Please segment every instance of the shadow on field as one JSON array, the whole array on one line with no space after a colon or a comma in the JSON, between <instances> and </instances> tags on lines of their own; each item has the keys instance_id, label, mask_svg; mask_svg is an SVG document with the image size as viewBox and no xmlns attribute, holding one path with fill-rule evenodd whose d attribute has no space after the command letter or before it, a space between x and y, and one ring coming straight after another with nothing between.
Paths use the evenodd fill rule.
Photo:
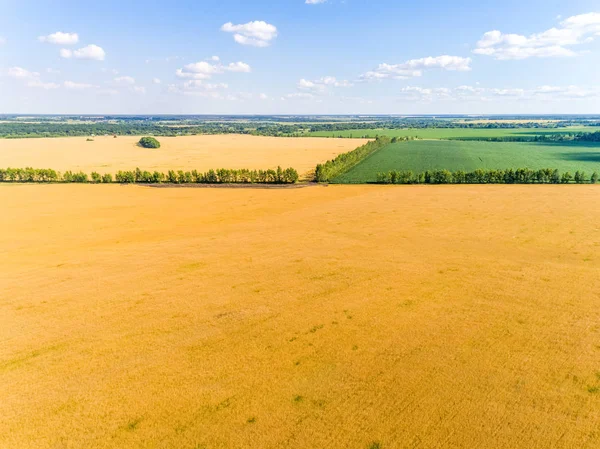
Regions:
<instances>
[{"instance_id":1,"label":"shadow on field","mask_svg":"<svg viewBox=\"0 0 600 449\"><path fill-rule=\"evenodd\" d=\"M527 136L529 135L534 136L538 135L541 136L564 135L583 132L587 132L592 133L600 130L600 129L590 129L589 131L585 130L586 131L579 130L573 131L575 130L555 130L551 129L546 131L537 131L513 132L509 135L520 136Z\"/></svg>"},{"instance_id":2,"label":"shadow on field","mask_svg":"<svg viewBox=\"0 0 600 449\"><path fill-rule=\"evenodd\" d=\"M600 163L600 152L571 152L567 153L561 153L560 155L561 159L565 160L574 161L591 162L595 162Z\"/></svg>"}]
</instances>

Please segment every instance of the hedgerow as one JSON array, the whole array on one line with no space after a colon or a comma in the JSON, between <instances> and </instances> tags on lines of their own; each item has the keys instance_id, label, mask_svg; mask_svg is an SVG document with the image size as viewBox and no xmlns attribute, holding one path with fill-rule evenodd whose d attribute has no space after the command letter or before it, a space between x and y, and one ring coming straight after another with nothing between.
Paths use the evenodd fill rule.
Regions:
<instances>
[{"instance_id":1,"label":"hedgerow","mask_svg":"<svg viewBox=\"0 0 600 449\"><path fill-rule=\"evenodd\" d=\"M175 171L171 170L166 174L157 171L151 172L138 169L131 171L119 171L114 178L114 182L122 184L144 183L149 184L167 183L176 184L189 184L193 183L208 184L292 184L297 182L299 178L297 171L292 168L283 169L279 167L275 170L257 170L241 169L237 170L227 169L210 170L203 173L196 171ZM87 173L66 171L62 173L49 169L35 169L30 167L22 169L14 168L0 169L0 182L18 182L55 183L113 183L113 176L109 174L101 175L94 171L89 178Z\"/></svg>"},{"instance_id":2,"label":"hedgerow","mask_svg":"<svg viewBox=\"0 0 600 449\"><path fill-rule=\"evenodd\" d=\"M580 184L587 183L597 184L599 177L596 171L588 178L584 172L577 171L574 176L568 172L560 174L557 169L547 169L533 170L521 167L521 169L489 170L480 169L469 172L462 171L434 170L415 174L411 171L391 171L377 174L377 184L567 184L573 182Z\"/></svg>"},{"instance_id":3,"label":"hedgerow","mask_svg":"<svg viewBox=\"0 0 600 449\"><path fill-rule=\"evenodd\" d=\"M377 137L377 139L368 143L349 152L340 154L336 158L325 163L317 165L315 172L315 181L320 182L329 182L334 178L346 172L379 149L391 143L391 139L387 137Z\"/></svg>"}]
</instances>

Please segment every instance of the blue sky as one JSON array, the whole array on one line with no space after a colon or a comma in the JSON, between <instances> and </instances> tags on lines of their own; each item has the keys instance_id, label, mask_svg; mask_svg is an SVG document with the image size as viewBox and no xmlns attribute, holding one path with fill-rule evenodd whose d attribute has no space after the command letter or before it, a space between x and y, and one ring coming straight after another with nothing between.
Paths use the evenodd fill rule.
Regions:
<instances>
[{"instance_id":1,"label":"blue sky","mask_svg":"<svg viewBox=\"0 0 600 449\"><path fill-rule=\"evenodd\" d=\"M432 114L455 113L473 114L518 113L600 113L600 5L595 1L484 0L470 1L327 0L313 5L303 0L278 0L112 1L92 2L49 0L0 1L0 113L199 114Z\"/></svg>"}]
</instances>

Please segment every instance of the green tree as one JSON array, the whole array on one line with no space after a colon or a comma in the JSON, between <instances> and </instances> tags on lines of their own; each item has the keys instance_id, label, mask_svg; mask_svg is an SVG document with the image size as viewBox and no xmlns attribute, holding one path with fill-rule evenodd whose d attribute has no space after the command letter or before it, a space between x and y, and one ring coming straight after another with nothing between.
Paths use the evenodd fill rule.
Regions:
<instances>
[{"instance_id":1,"label":"green tree","mask_svg":"<svg viewBox=\"0 0 600 449\"><path fill-rule=\"evenodd\" d=\"M563 174L561 178L561 183L566 184L570 183L573 179L573 176L568 172L567 172Z\"/></svg>"},{"instance_id":2,"label":"green tree","mask_svg":"<svg viewBox=\"0 0 600 449\"><path fill-rule=\"evenodd\" d=\"M142 137L139 142L139 145L144 148L156 149L161 147L160 143L156 138L152 137Z\"/></svg>"}]
</instances>

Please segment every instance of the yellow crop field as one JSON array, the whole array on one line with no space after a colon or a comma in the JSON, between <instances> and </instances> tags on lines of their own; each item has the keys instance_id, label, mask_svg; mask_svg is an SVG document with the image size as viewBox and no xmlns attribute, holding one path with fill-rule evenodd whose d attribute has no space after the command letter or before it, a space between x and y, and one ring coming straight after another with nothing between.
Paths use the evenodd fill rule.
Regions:
<instances>
[{"instance_id":1,"label":"yellow crop field","mask_svg":"<svg viewBox=\"0 0 600 449\"><path fill-rule=\"evenodd\" d=\"M599 190L594 186L338 186L289 189L190 189L108 185L1 185L0 198L0 447L12 449L45 448L229 448L246 449L313 448L594 449L600 447L600 253ZM186 158L153 162L179 164L191 162Z\"/></svg>"},{"instance_id":2,"label":"yellow crop field","mask_svg":"<svg viewBox=\"0 0 600 449\"><path fill-rule=\"evenodd\" d=\"M132 170L138 167L148 171L189 170L195 169L203 171L220 168L231 168L266 169L280 166L294 168L302 174L314 169L317 164L333 158L339 154L352 150L368 141L363 139L283 138L228 134L224 135L212 135L169 137L159 137L161 149L148 149L137 146L140 137L94 137L92 141L86 141L85 137L24 139L0 139L0 167L19 168L29 166L36 168L50 168L60 171L83 171L89 174L93 171L113 174L120 170Z\"/></svg>"}]
</instances>

